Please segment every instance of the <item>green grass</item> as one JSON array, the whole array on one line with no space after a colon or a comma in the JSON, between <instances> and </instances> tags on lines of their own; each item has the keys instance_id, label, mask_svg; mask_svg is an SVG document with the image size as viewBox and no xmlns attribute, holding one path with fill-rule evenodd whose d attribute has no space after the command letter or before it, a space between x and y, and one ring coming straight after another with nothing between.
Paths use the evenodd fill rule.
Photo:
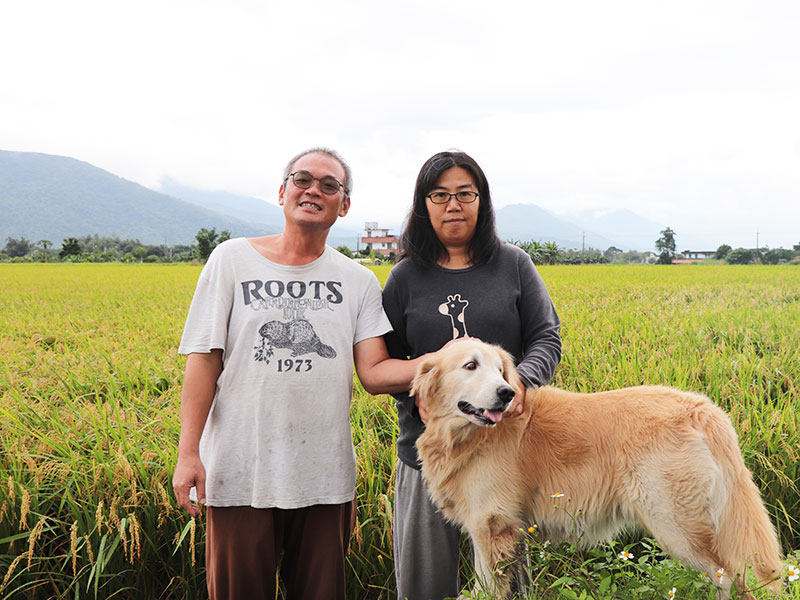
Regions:
<instances>
[{"instance_id":1,"label":"green grass","mask_svg":"<svg viewBox=\"0 0 800 600\"><path fill-rule=\"evenodd\" d=\"M0 523L0 598L203 598L203 522L193 523L175 506L170 483L179 431L178 410L184 360L176 350L200 267L179 265L59 264L1 264L0 273ZM706 394L729 411L740 436L740 447L778 527L785 553L800 548L798 472L800 393L800 270L796 267L637 267L633 266L540 267L563 322L564 356L553 383L580 392L647 383L672 385ZM391 397L367 395L357 384L351 413L359 468L357 529L350 548L348 584L353 598L390 598L393 592L391 521L396 420ZM671 587L678 587L678 598L710 598L710 588L694 573L639 544L634 555L645 560L641 567L618 561L619 546L582 553L573 548L536 548L535 563L539 576L536 597L664 598ZM796 583L783 597L800 599ZM383 282L390 267L373 268Z\"/></svg>"}]
</instances>

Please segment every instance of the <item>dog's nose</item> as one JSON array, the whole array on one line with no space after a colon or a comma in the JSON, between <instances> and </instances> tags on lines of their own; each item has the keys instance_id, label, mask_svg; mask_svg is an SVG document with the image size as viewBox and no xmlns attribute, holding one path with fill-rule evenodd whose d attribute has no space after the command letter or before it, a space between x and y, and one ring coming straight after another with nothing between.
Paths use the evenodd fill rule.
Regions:
<instances>
[{"instance_id":1,"label":"dog's nose","mask_svg":"<svg viewBox=\"0 0 800 600\"><path fill-rule=\"evenodd\" d=\"M505 385L497 388L497 397L505 404L509 404L513 400L515 393L514 389L509 386Z\"/></svg>"}]
</instances>

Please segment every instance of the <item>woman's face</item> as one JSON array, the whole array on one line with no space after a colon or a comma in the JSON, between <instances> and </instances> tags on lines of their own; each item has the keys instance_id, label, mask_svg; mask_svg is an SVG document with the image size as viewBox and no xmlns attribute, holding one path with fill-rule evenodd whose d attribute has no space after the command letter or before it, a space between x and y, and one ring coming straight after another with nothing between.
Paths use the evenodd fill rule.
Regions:
<instances>
[{"instance_id":1,"label":"woman's face","mask_svg":"<svg viewBox=\"0 0 800 600\"><path fill-rule=\"evenodd\" d=\"M438 238L447 249L466 246L472 238L476 229L479 209L480 197L470 203L460 203L455 196L450 196L449 200L442 204L434 204L428 196L426 202L431 223ZM471 173L462 167L454 166L443 172L436 184L428 193L441 192L453 194L464 191L479 192Z\"/></svg>"}]
</instances>

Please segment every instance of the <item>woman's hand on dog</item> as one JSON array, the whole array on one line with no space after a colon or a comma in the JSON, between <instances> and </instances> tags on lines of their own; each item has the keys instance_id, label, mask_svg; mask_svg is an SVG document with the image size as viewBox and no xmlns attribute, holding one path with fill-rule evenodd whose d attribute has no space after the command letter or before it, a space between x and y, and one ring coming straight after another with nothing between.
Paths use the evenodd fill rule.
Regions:
<instances>
[{"instance_id":1,"label":"woman's hand on dog","mask_svg":"<svg viewBox=\"0 0 800 600\"><path fill-rule=\"evenodd\" d=\"M519 387L515 386L515 396L506 412L504 416L508 418L511 418L519 416L524 412L525 406L525 401L527 389L524 384L520 380Z\"/></svg>"}]
</instances>

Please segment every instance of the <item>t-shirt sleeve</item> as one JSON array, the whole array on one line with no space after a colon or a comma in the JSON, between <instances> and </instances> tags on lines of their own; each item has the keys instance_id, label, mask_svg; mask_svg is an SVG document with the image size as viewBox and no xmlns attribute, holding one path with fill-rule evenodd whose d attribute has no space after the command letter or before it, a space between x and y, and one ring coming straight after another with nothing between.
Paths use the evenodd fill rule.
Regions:
<instances>
[{"instance_id":1,"label":"t-shirt sleeve","mask_svg":"<svg viewBox=\"0 0 800 600\"><path fill-rule=\"evenodd\" d=\"M392 358L405 359L409 357L409 351L408 346L405 340L405 325L403 317L403 303L399 294L401 286L398 283L394 269L390 273L382 293L383 307L391 324L392 330L384 336L385 341L389 354Z\"/></svg>"},{"instance_id":2,"label":"t-shirt sleeve","mask_svg":"<svg viewBox=\"0 0 800 600\"><path fill-rule=\"evenodd\" d=\"M178 352L182 354L199 353L207 353L214 349L226 349L228 327L234 295L234 277L232 271L226 264L224 246L220 245L213 251L200 275L189 310Z\"/></svg>"},{"instance_id":3,"label":"t-shirt sleeve","mask_svg":"<svg viewBox=\"0 0 800 600\"><path fill-rule=\"evenodd\" d=\"M522 340L523 348L523 358L517 366L518 373L527 387L534 387L548 384L554 375L561 358L562 347L560 335L560 321L555 308L542 278L529 258L523 255L518 261L521 290L519 310L523 334Z\"/></svg>"},{"instance_id":4,"label":"t-shirt sleeve","mask_svg":"<svg viewBox=\"0 0 800 600\"><path fill-rule=\"evenodd\" d=\"M384 338L389 355L393 358L406 359L412 354L407 341L404 312L404 308L409 299L404 295L408 288L408 281L404 278L397 275L401 272L407 274L402 267L396 267L390 273L383 291L383 305L393 330L386 334ZM409 419L419 420L418 410L414 402L407 392L393 394L397 402L397 408L399 416L408 427L415 428L422 425L416 422L412 424ZM414 436L418 435L417 431Z\"/></svg>"},{"instance_id":5,"label":"t-shirt sleeve","mask_svg":"<svg viewBox=\"0 0 800 600\"><path fill-rule=\"evenodd\" d=\"M354 345L366 339L382 336L391 330L391 325L384 311L381 298L381 287L376 277L370 273L369 279L365 287L365 291L358 315L353 343Z\"/></svg>"}]
</instances>

